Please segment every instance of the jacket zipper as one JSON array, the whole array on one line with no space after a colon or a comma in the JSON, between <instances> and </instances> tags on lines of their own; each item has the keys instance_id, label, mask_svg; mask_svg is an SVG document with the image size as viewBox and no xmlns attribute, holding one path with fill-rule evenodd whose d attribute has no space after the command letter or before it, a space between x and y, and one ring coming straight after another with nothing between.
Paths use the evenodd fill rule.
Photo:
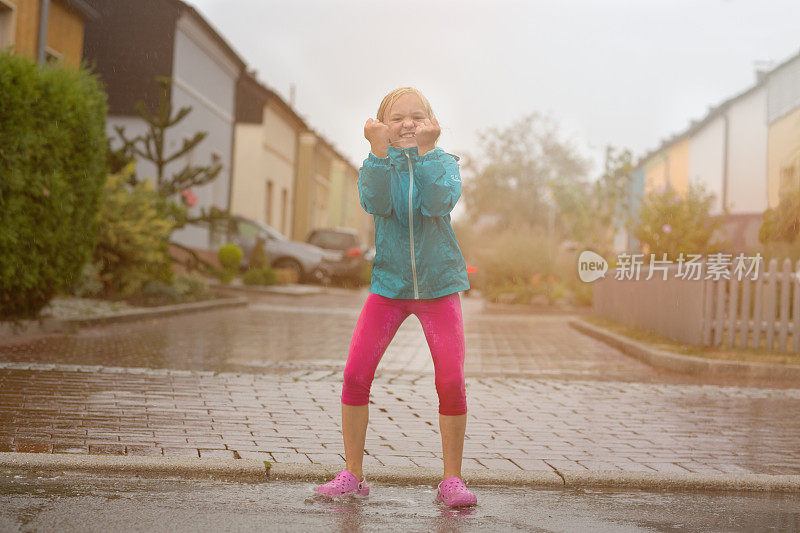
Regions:
<instances>
[{"instance_id":1,"label":"jacket zipper","mask_svg":"<svg viewBox=\"0 0 800 533\"><path fill-rule=\"evenodd\" d=\"M406 152L405 154L408 162L409 174L409 221L410 243L411 264L414 287L414 298L418 300L419 296L418 294L417 277L415 263L414 238L413 229L413 172L410 155Z\"/></svg>"}]
</instances>

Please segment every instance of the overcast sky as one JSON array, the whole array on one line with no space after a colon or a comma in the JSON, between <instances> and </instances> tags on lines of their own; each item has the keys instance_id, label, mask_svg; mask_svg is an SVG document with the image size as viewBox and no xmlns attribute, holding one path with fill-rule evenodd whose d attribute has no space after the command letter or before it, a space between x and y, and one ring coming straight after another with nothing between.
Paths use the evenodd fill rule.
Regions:
<instances>
[{"instance_id":1,"label":"overcast sky","mask_svg":"<svg viewBox=\"0 0 800 533\"><path fill-rule=\"evenodd\" d=\"M691 119L703 118L709 107L745 90L755 82L755 61L782 61L800 51L800 0L687 0L431 1L351 1L189 0L257 73L259 79L288 100L290 84L296 84L296 110L358 168L369 150L362 129L367 117L374 116L381 98L391 89L409 84L418 88L428 97L444 129L439 145L454 153L478 153L477 131L508 125L520 116L536 111L549 114L582 152L593 158L599 171L604 145L630 148L636 157L657 146L661 140L686 128Z\"/></svg>"}]
</instances>

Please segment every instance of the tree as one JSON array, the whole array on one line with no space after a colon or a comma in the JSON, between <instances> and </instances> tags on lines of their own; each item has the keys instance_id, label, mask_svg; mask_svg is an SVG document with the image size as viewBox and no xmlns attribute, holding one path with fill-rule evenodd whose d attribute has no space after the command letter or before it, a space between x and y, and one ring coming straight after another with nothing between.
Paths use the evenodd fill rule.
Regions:
<instances>
[{"instance_id":1,"label":"tree","mask_svg":"<svg viewBox=\"0 0 800 533\"><path fill-rule=\"evenodd\" d=\"M170 216L174 222L173 231L191 223L212 225L229 220L230 212L213 207L207 209L201 206L199 216L190 217L185 206L193 206L191 188L202 186L216 179L223 167L215 157L208 166L188 164L176 172L166 175L169 164L191 153L207 136L208 132L197 132L192 137L183 139L181 147L169 155L166 146L167 131L183 120L191 111L191 107L187 106L174 111L170 98L171 86L172 81L168 78L156 77L161 89L157 111L151 113L142 100L135 105L136 113L147 123L147 130L145 134L130 138L126 136L124 127L116 126L115 130L122 142L122 147L111 151L110 161L117 166L122 166L136 157L153 162L156 168L155 190L168 205ZM208 273L215 270L213 266L199 257L193 250L178 243L172 241L171 244L188 252L192 257L192 261L185 264L187 268L202 266ZM129 179L130 185L135 185L141 180L133 173ZM172 200L172 196L181 193L182 203ZM112 172L120 170L112 167Z\"/></svg>"},{"instance_id":2,"label":"tree","mask_svg":"<svg viewBox=\"0 0 800 533\"><path fill-rule=\"evenodd\" d=\"M605 254L611 251L615 231L619 227L630 227L630 221L632 173L633 168L631 151L625 149L618 153L612 146L606 146L604 173L592 184L573 183L557 188L556 197L562 213L562 219L571 238L585 246L590 246L599 253Z\"/></svg>"},{"instance_id":3,"label":"tree","mask_svg":"<svg viewBox=\"0 0 800 533\"><path fill-rule=\"evenodd\" d=\"M552 191L556 202L567 201L569 195L560 193L571 189L576 190L586 186L585 175L588 169L588 163L570 144L560 141L556 124L537 113L533 113L513 123L505 129L490 128L480 135L483 155L478 161L470 162L467 168L474 174L470 180L464 182L464 199L468 215L473 221L490 220L494 230L547 227L551 208L546 201L547 189Z\"/></svg>"},{"instance_id":4,"label":"tree","mask_svg":"<svg viewBox=\"0 0 800 533\"><path fill-rule=\"evenodd\" d=\"M793 194L784 195L781 199L778 206L766 210L763 216L763 220L762 225L759 231L759 239L763 244L780 242L792 244L796 241L800 230L800 191Z\"/></svg>"},{"instance_id":5,"label":"tree","mask_svg":"<svg viewBox=\"0 0 800 533\"><path fill-rule=\"evenodd\" d=\"M651 191L645 198L639 212L639 222L634 231L634 235L646 248L646 253L654 253L660 260L661 254L666 253L668 259L676 259L681 252L688 254L706 254L718 251L725 247L725 243L716 240L712 242L715 233L721 229L721 217L712 217L709 213L714 197L712 193L707 193L701 184L691 185L684 199L670 186L660 190Z\"/></svg>"}]
</instances>

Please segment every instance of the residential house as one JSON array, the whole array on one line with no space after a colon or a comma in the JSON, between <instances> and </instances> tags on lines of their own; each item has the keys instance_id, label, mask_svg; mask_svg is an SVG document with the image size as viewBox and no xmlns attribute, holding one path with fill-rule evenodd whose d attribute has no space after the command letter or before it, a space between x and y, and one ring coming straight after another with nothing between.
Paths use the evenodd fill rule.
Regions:
<instances>
[{"instance_id":1,"label":"residential house","mask_svg":"<svg viewBox=\"0 0 800 533\"><path fill-rule=\"evenodd\" d=\"M679 195L685 195L690 184L699 184L715 196L710 213L715 216L722 216L725 234L736 251L751 253L759 249L758 233L764 211L778 203L781 191L800 189L800 53L770 71L757 71L755 84L743 92L712 108L703 119L692 123L686 131L670 139L640 160L634 173L634 183L644 177L644 194L670 185ZM618 240L630 246L638 244L629 238Z\"/></svg>"},{"instance_id":2,"label":"residential house","mask_svg":"<svg viewBox=\"0 0 800 533\"><path fill-rule=\"evenodd\" d=\"M368 245L372 245L373 233L371 215L365 214L358 201L357 182L358 170L327 141L311 130L301 134L299 139L297 176L295 193L294 220L291 237L298 240L305 240L312 229L323 227L340 226L350 227L358 230L364 242Z\"/></svg>"},{"instance_id":3,"label":"residential house","mask_svg":"<svg viewBox=\"0 0 800 533\"><path fill-rule=\"evenodd\" d=\"M157 77L172 78L169 100L175 111L183 107L191 107L191 112L181 121L167 131L166 148L168 154L180 149L184 138L190 138L198 132L207 132L207 136L190 155L180 158L167 165L164 175L168 176L189 164L205 166L217 162L221 164L222 170L215 180L194 190L199 202L190 211L190 217L199 214L200 208L229 208L231 197L236 91L238 78L245 69L245 63L215 29L191 6L179 0L90 0L100 16L86 25L84 55L94 63L107 88L109 108L106 133L119 144L116 126L124 127L127 138L143 134L146 128L146 122L138 116L134 106L141 101L152 111L156 109L161 95ZM209 228L190 225L173 233L173 240L185 246L213 253ZM146 160L138 159L137 175L155 177L157 168Z\"/></svg>"},{"instance_id":4,"label":"residential house","mask_svg":"<svg viewBox=\"0 0 800 533\"><path fill-rule=\"evenodd\" d=\"M374 231L372 215L366 213L360 203L357 185L358 175L358 170L347 161L341 158L336 158L333 163L331 170L328 211L328 224L333 227L339 226L352 228L358 231L363 243L369 246L374 242Z\"/></svg>"},{"instance_id":5,"label":"residential house","mask_svg":"<svg viewBox=\"0 0 800 533\"><path fill-rule=\"evenodd\" d=\"M783 194L800 192L800 53L775 68L769 73L767 91L768 148L767 153L768 199L770 208L777 206Z\"/></svg>"},{"instance_id":6,"label":"residential house","mask_svg":"<svg viewBox=\"0 0 800 533\"><path fill-rule=\"evenodd\" d=\"M254 73L244 72L237 83L233 178L231 193L231 212L268 224L286 236L291 235L294 218L294 204L299 135L309 129L306 124L282 98L257 80Z\"/></svg>"},{"instance_id":7,"label":"residential house","mask_svg":"<svg viewBox=\"0 0 800 533\"><path fill-rule=\"evenodd\" d=\"M76 67L80 65L83 53L84 25L87 21L96 20L98 12L84 0L0 0L0 49L13 48L15 53L29 57L43 63L47 61L60 61L64 64Z\"/></svg>"}]
</instances>

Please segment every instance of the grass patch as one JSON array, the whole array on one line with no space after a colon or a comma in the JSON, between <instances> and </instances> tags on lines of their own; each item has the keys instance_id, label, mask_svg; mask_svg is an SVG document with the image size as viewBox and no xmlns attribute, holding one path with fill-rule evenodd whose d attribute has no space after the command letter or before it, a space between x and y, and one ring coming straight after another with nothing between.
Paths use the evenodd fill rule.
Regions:
<instances>
[{"instance_id":1,"label":"grass patch","mask_svg":"<svg viewBox=\"0 0 800 533\"><path fill-rule=\"evenodd\" d=\"M764 337L759 348L726 348L725 346L709 347L694 346L674 341L663 336L597 316L586 316L582 318L589 323L648 345L654 348L676 353L718 360L756 362L780 364L800 364L800 354L766 349ZM791 334L787 345L791 346ZM777 332L774 339L777 346Z\"/></svg>"}]
</instances>

